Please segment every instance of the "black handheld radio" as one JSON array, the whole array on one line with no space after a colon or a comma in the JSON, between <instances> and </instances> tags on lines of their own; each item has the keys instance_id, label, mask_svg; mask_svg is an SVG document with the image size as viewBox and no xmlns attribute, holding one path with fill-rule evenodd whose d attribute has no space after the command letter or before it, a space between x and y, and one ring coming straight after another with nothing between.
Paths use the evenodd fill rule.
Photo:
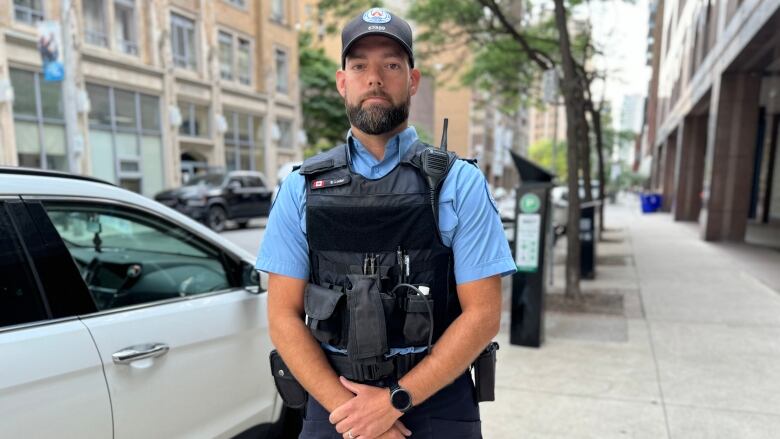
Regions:
<instances>
[{"instance_id":1,"label":"black handheld radio","mask_svg":"<svg viewBox=\"0 0 780 439\"><path fill-rule=\"evenodd\" d=\"M444 117L443 130L440 148L428 147L422 152L421 159L422 169L429 185L430 200L433 210L434 218L438 228L438 209L437 190L439 185L447 173L449 165L449 155L447 151L447 137L448 119Z\"/></svg>"}]
</instances>

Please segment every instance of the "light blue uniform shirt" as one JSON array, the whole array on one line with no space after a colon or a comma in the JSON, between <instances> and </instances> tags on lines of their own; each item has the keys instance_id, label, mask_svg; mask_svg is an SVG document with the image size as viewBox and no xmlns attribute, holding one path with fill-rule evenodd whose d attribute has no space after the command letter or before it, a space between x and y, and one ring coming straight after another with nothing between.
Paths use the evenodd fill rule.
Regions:
<instances>
[{"instance_id":1,"label":"light blue uniform shirt","mask_svg":"<svg viewBox=\"0 0 780 439\"><path fill-rule=\"evenodd\" d=\"M516 267L507 242L496 206L489 191L486 179L478 168L462 160L456 160L442 185L439 200L439 225L444 245L452 248L454 256L454 272L457 285L499 274L503 276L515 273ZM269 217L256 264L258 270L301 279L309 279L309 263L305 216L306 212L306 179L296 171L290 174L283 182ZM416 130L411 126L388 141L383 160L379 161L350 133L347 138L351 149L351 170L370 179L382 178L395 168L403 156L418 139ZM410 352L404 349L391 354Z\"/></svg>"}]
</instances>

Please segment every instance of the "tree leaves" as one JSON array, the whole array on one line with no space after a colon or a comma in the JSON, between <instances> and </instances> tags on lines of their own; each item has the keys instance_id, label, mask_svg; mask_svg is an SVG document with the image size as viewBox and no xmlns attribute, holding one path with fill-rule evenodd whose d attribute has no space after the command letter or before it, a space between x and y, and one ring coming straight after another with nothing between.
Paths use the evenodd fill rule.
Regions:
<instances>
[{"instance_id":1,"label":"tree leaves","mask_svg":"<svg viewBox=\"0 0 780 439\"><path fill-rule=\"evenodd\" d=\"M303 118L303 126L311 147L306 152L307 157L319 151L343 142L349 126L345 111L343 99L338 92L336 87L335 72L339 69L339 65L327 57L323 49L316 49L311 47L311 34L301 33L299 40L299 52L301 95Z\"/></svg>"}]
</instances>

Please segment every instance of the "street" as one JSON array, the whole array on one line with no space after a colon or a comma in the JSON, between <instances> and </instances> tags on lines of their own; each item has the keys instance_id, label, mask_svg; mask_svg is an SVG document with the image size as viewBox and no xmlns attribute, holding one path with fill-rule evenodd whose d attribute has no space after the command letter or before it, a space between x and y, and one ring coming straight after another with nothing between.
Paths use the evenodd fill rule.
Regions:
<instances>
[{"instance_id":1,"label":"street","mask_svg":"<svg viewBox=\"0 0 780 439\"><path fill-rule=\"evenodd\" d=\"M233 224L225 231L220 234L255 256L257 255L265 230L266 218L261 218L250 221L248 225L245 229L236 228Z\"/></svg>"}]
</instances>

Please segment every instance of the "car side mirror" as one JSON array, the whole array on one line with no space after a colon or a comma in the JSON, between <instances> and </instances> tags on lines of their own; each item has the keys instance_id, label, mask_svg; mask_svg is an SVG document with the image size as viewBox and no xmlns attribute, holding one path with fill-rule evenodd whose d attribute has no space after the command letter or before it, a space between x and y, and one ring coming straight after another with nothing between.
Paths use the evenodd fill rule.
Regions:
<instances>
[{"instance_id":1,"label":"car side mirror","mask_svg":"<svg viewBox=\"0 0 780 439\"><path fill-rule=\"evenodd\" d=\"M242 267L242 286L249 292L253 294L260 294L266 292L268 287L268 278L267 274L256 270L255 267L248 263L242 261L241 265Z\"/></svg>"}]
</instances>

